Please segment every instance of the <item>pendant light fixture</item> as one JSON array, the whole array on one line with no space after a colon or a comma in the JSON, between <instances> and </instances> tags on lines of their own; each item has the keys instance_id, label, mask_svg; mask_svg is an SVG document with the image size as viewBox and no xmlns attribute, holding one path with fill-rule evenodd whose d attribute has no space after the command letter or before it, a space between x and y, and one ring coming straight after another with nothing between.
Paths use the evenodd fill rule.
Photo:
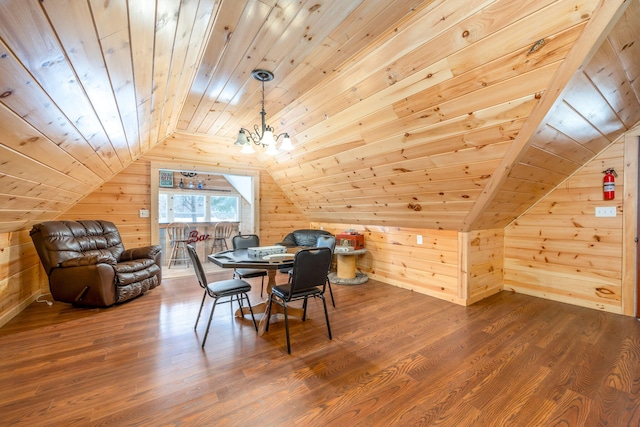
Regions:
<instances>
[{"instance_id":1,"label":"pendant light fixture","mask_svg":"<svg viewBox=\"0 0 640 427\"><path fill-rule=\"evenodd\" d=\"M266 114L264 106L264 83L273 80L274 75L271 71L260 69L255 69L251 74L253 78L261 82L262 86L262 90L261 129L258 125L254 125L254 132L242 127L234 144L242 147L241 153L254 153L253 145L260 146L267 149L266 153L270 155L274 155L278 154L277 140L281 137L283 138L281 143L279 149L285 151L289 151L293 149L292 143L288 133L282 133L275 136L273 127L266 125Z\"/></svg>"}]
</instances>

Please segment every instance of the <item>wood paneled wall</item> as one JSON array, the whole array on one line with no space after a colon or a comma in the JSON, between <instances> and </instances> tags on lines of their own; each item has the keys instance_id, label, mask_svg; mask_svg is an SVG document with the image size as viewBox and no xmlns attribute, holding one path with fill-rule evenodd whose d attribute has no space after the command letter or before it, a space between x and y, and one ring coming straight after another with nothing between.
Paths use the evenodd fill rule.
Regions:
<instances>
[{"instance_id":1,"label":"wood paneled wall","mask_svg":"<svg viewBox=\"0 0 640 427\"><path fill-rule=\"evenodd\" d=\"M35 249L30 239L28 230L0 234L0 327L16 315L37 298L41 294L48 292L48 284Z\"/></svg>"},{"instance_id":2,"label":"wood paneled wall","mask_svg":"<svg viewBox=\"0 0 640 427\"><path fill-rule=\"evenodd\" d=\"M624 137L601 153L577 173L545 197L526 213L505 229L505 288L519 292L554 300L616 313L623 313L622 299L624 293L633 292L633 283L624 283L623 278L623 221L625 186L625 163L636 159L624 160ZM602 181L604 169L614 167L619 176L616 180L616 199L611 201L603 201ZM601 206L616 207L617 217L595 217L595 208Z\"/></svg>"}]
</instances>

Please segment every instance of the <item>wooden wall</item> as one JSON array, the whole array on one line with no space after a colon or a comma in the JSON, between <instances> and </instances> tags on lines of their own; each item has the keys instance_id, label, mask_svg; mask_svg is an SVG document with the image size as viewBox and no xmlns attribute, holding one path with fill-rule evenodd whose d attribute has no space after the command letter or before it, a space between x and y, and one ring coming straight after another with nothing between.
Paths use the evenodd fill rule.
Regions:
<instances>
[{"instance_id":1,"label":"wooden wall","mask_svg":"<svg viewBox=\"0 0 640 427\"><path fill-rule=\"evenodd\" d=\"M503 290L504 229L493 229L491 230L481 230L465 233L460 233L460 248L459 255L461 259L460 263L461 267L459 293L467 305L478 301Z\"/></svg>"},{"instance_id":2,"label":"wooden wall","mask_svg":"<svg viewBox=\"0 0 640 427\"><path fill-rule=\"evenodd\" d=\"M545 197L526 213L505 229L505 289L577 305L618 313L624 313L622 302L624 293L632 290L633 284L627 283L623 290L623 221L625 185L624 137L604 151L577 173ZM602 188L603 170L614 167L619 176L616 180L616 199L611 201L604 201ZM615 207L618 214L613 218L595 217L595 208L601 206Z\"/></svg>"},{"instance_id":3,"label":"wooden wall","mask_svg":"<svg viewBox=\"0 0 640 427\"><path fill-rule=\"evenodd\" d=\"M27 231L22 231L0 234L0 327L7 322L30 304L41 294L48 292L48 285L37 254Z\"/></svg>"}]
</instances>

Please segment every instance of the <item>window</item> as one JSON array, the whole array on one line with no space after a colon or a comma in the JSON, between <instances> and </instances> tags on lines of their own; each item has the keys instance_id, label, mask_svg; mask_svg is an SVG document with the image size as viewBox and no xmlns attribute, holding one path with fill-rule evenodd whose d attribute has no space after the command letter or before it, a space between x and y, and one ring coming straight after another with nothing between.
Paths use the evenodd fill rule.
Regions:
<instances>
[{"instance_id":1,"label":"window","mask_svg":"<svg viewBox=\"0 0 640 427\"><path fill-rule=\"evenodd\" d=\"M198 222L239 221L241 216L239 196L233 195L226 195L222 196L195 192L188 194L181 192L159 191L159 223L181 222L198 223Z\"/></svg>"}]
</instances>

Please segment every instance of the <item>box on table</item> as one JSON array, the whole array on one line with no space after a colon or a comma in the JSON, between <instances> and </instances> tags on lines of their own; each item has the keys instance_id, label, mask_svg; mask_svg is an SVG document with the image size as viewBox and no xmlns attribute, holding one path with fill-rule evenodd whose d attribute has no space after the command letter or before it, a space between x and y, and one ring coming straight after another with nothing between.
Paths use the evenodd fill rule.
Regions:
<instances>
[{"instance_id":1,"label":"box on table","mask_svg":"<svg viewBox=\"0 0 640 427\"><path fill-rule=\"evenodd\" d=\"M282 254L287 252L287 248L283 246L265 246L261 247L249 247L248 252L249 256L256 257L263 257L268 255L277 254Z\"/></svg>"},{"instance_id":2,"label":"box on table","mask_svg":"<svg viewBox=\"0 0 640 427\"><path fill-rule=\"evenodd\" d=\"M354 250L363 249L364 247L364 235L360 234L350 233L337 233L336 236L336 247L341 246L351 246Z\"/></svg>"}]
</instances>

